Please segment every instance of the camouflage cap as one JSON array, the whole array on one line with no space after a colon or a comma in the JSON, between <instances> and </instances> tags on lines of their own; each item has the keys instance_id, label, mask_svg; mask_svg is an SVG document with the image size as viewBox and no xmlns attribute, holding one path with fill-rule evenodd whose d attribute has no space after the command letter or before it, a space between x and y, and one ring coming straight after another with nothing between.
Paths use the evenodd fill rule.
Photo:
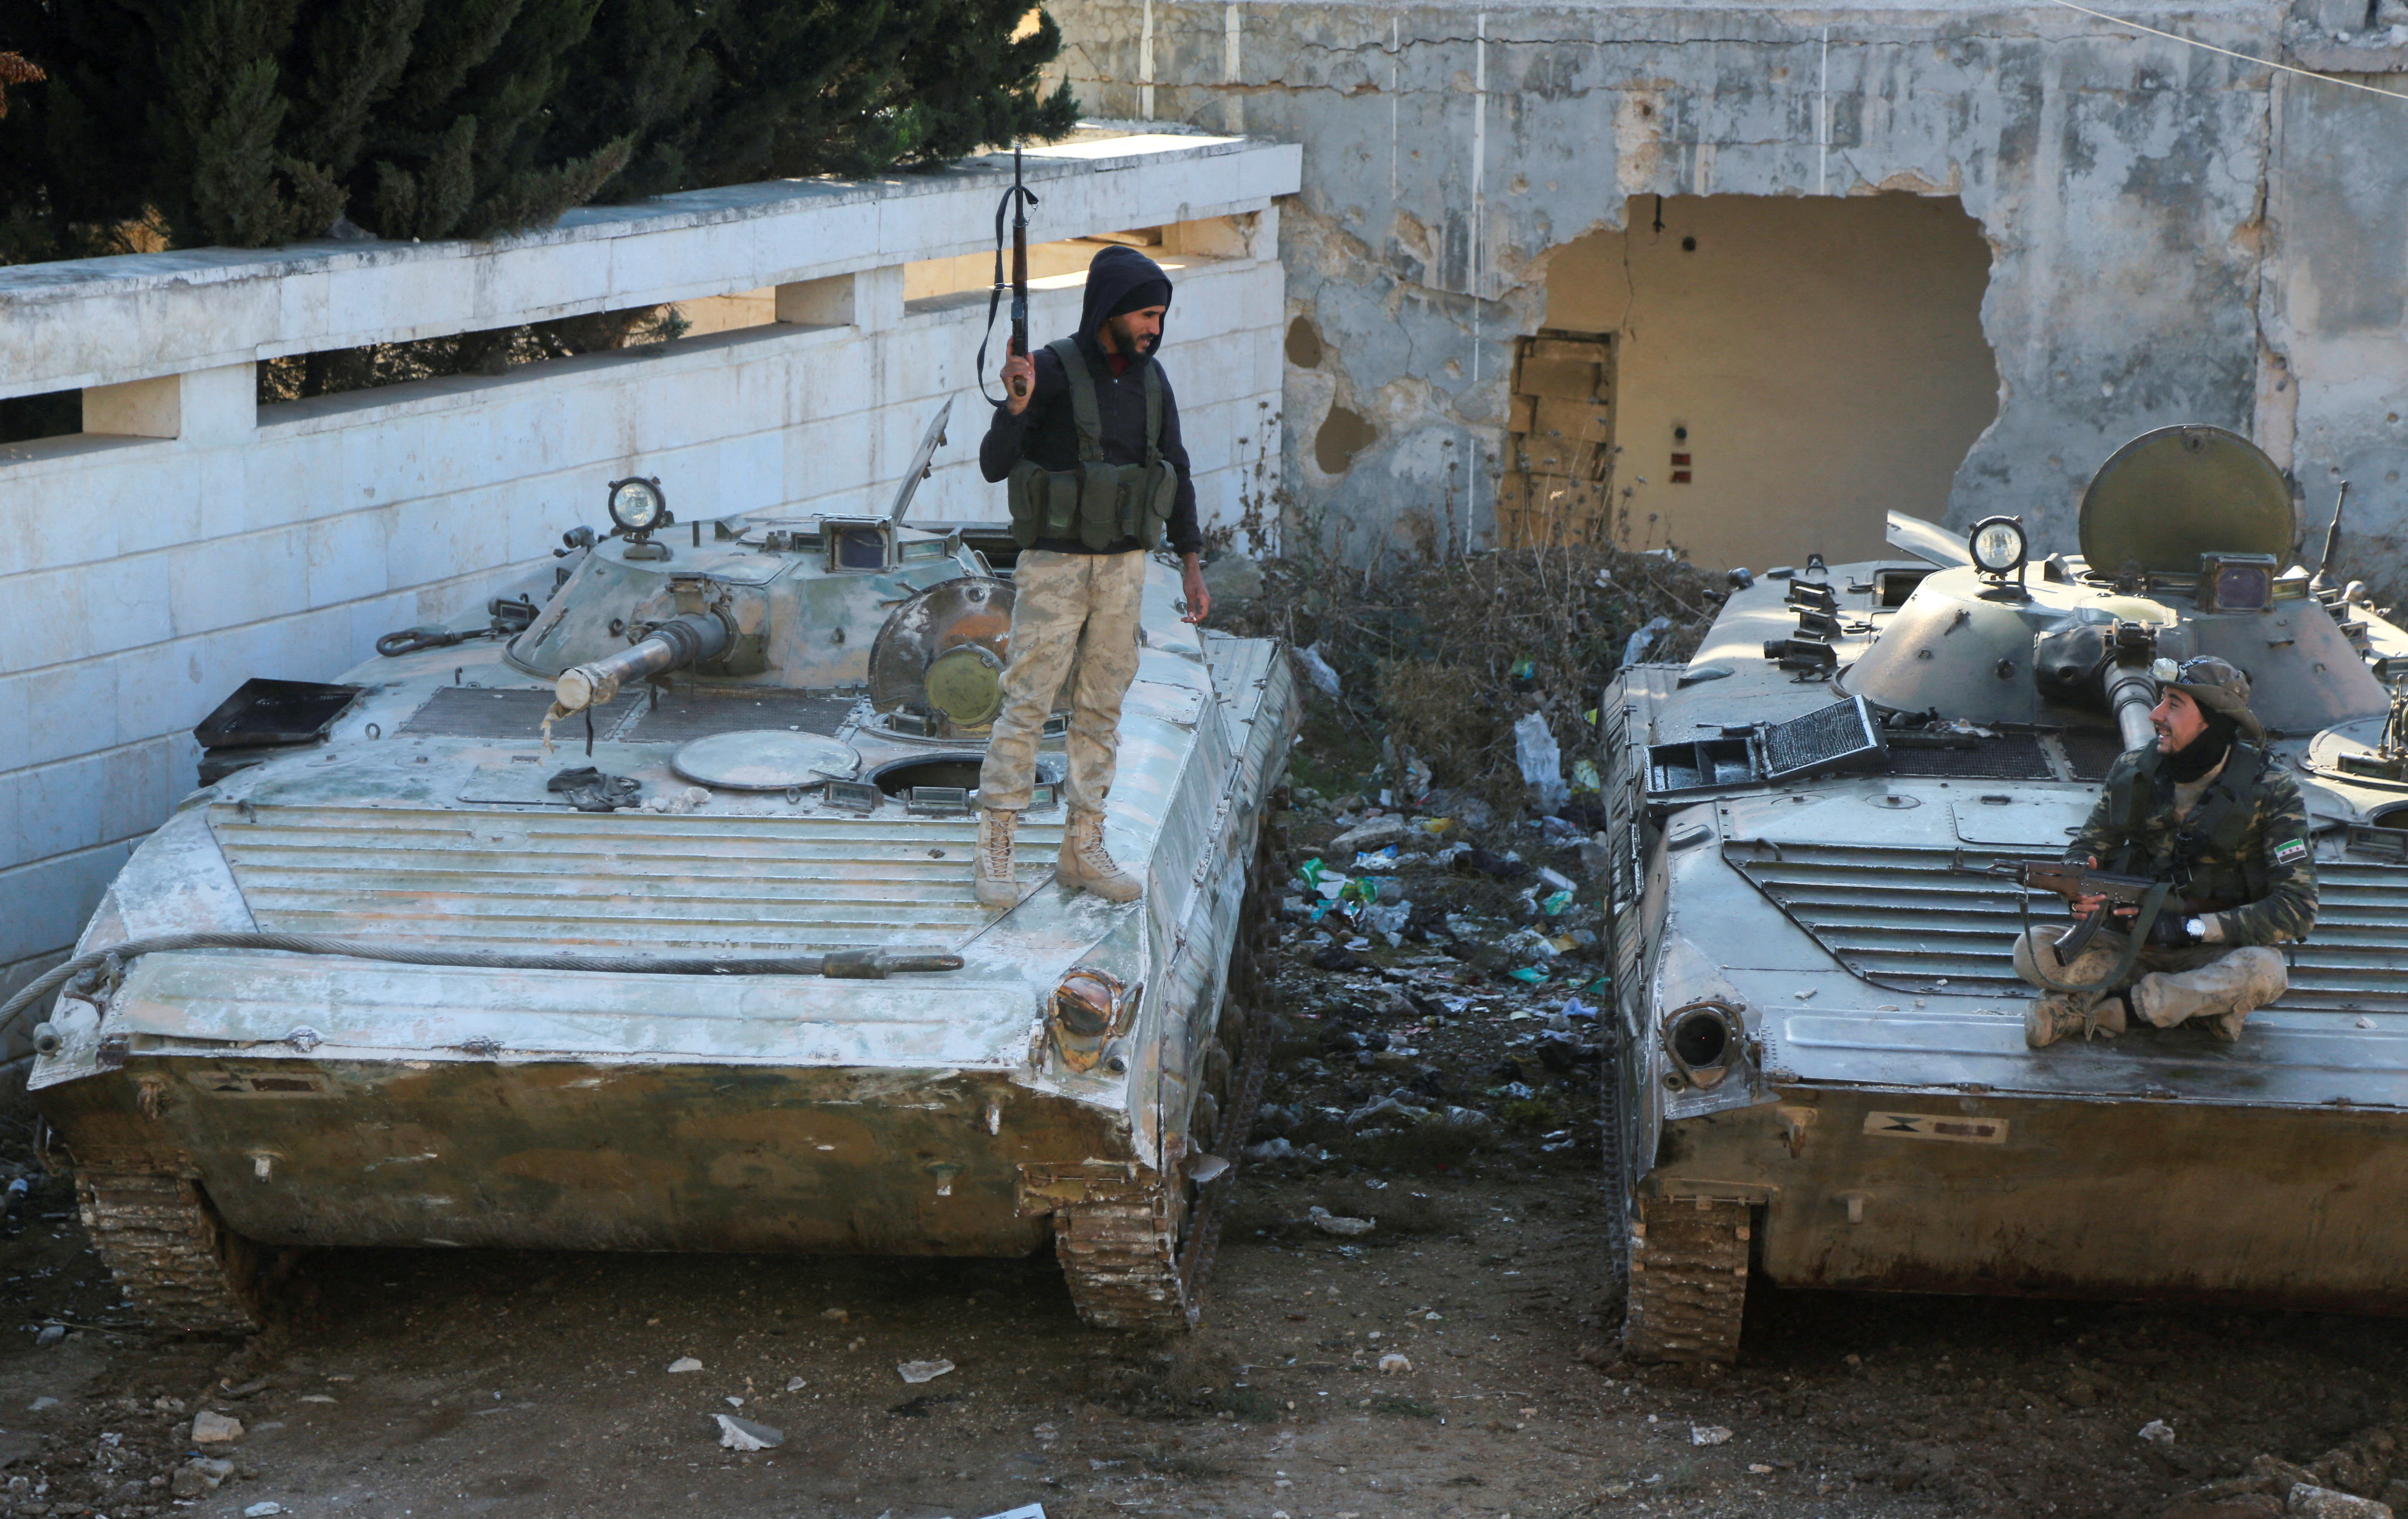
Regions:
<instances>
[{"instance_id":1,"label":"camouflage cap","mask_svg":"<svg viewBox=\"0 0 2408 1519\"><path fill-rule=\"evenodd\" d=\"M2183 662L2177 666L2172 660L2157 660L2152 671L2162 690L2181 690L2203 709L2222 712L2235 719L2243 734L2252 738L2262 738L2266 730L2248 707L2250 681L2244 671L2217 656L2202 655Z\"/></svg>"}]
</instances>

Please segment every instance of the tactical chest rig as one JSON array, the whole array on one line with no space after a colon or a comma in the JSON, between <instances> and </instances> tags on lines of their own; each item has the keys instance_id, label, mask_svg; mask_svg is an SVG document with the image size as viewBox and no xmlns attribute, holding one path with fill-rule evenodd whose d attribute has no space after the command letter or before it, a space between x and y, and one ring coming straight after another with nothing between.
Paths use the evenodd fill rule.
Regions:
<instances>
[{"instance_id":1,"label":"tactical chest rig","mask_svg":"<svg viewBox=\"0 0 2408 1519\"><path fill-rule=\"evenodd\" d=\"M2108 822L2116 853L2103 867L2120 872L2166 875L2196 910L2219 910L2266 896L2271 887L2260 852L2243 853L2243 846L2255 817L2254 795L2266 762L2263 752L2250 744L2234 741L2223 768L2201 795L2188 817L2175 824L2168 844L2170 858L2153 858L2156 841L2149 823L2162 808L2157 795L2157 756L2152 752L2109 795Z\"/></svg>"},{"instance_id":2,"label":"tactical chest rig","mask_svg":"<svg viewBox=\"0 0 2408 1519\"><path fill-rule=\"evenodd\" d=\"M1099 397L1095 379L1074 339L1063 338L1046 345L1059 360L1068 385L1081 464L1072 470L1054 471L1023 458L1007 476L1011 537L1022 549L1032 549L1040 539L1074 537L1096 552L1132 537L1145 549L1159 542L1168 521L1177 488L1177 471L1159 452L1164 401L1157 366L1151 361L1140 365L1145 410L1144 461L1138 464L1117 465L1105 462L1102 445Z\"/></svg>"}]
</instances>

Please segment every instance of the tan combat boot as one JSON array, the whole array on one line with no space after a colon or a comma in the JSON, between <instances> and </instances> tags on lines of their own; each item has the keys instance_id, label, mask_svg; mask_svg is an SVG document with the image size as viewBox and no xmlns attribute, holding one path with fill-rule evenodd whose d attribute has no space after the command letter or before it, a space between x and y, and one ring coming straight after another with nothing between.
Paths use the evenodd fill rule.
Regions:
<instances>
[{"instance_id":1,"label":"tan combat boot","mask_svg":"<svg viewBox=\"0 0 2408 1519\"><path fill-rule=\"evenodd\" d=\"M2237 1041L2249 1013L2279 997L2287 988L2287 970L2281 952L2267 947L2243 947L2209 964L2187 971L2151 973L2135 984L2131 994L2135 1013L2153 1025L2166 1027L2187 1021L2199 1021L2221 1040Z\"/></svg>"},{"instance_id":2,"label":"tan combat boot","mask_svg":"<svg viewBox=\"0 0 2408 1519\"><path fill-rule=\"evenodd\" d=\"M1057 859L1056 878L1064 886L1085 890L1116 904L1133 901L1142 894L1142 882L1114 863L1106 849L1102 833L1103 817L1100 811L1072 810Z\"/></svg>"},{"instance_id":3,"label":"tan combat boot","mask_svg":"<svg viewBox=\"0 0 2408 1519\"><path fill-rule=\"evenodd\" d=\"M997 809L981 809L975 867L975 895L982 908L999 911L1015 906L1020 895L1014 874L1014 835L1019 814L1015 811Z\"/></svg>"},{"instance_id":4,"label":"tan combat boot","mask_svg":"<svg viewBox=\"0 0 2408 1519\"><path fill-rule=\"evenodd\" d=\"M2127 1026L2123 1001L2113 995L2052 995L2032 1000L2025 1010L2026 1043L2036 1050L2074 1035L2104 1034L2110 1037L2123 1033Z\"/></svg>"}]
</instances>

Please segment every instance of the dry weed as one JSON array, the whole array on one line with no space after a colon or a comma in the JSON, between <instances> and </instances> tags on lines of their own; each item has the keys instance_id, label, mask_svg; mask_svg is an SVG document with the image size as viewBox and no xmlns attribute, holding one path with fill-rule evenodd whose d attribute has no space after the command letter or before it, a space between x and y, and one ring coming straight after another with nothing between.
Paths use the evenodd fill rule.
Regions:
<instances>
[{"instance_id":1,"label":"dry weed","mask_svg":"<svg viewBox=\"0 0 2408 1519\"><path fill-rule=\"evenodd\" d=\"M1525 796L1511 730L1524 714L1541 711L1568 758L1586 751L1584 717L1619 667L1630 635L1661 615L1672 624L1641 656L1651 661L1684 660L1693 652L1727 594L1720 578L1670 556L1584 545L1463 552L1449 550L1452 535L1423 528L1411 555L1384 554L1369 566L1345 565L1331 552L1312 550L1263 562L1264 591L1227 620L1242 632L1283 637L1298 648L1316 647L1340 680L1340 716L1367 733L1378 732L1426 759L1438 784L1465 787L1500 808L1515 808ZM1291 531L1290 544L1325 544L1331 535Z\"/></svg>"}]
</instances>

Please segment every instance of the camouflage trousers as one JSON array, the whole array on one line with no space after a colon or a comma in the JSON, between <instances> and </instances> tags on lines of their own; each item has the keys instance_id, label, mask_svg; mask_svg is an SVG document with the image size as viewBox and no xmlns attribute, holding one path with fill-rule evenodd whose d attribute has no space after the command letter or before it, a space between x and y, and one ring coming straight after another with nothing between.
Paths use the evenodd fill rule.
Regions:
<instances>
[{"instance_id":1,"label":"camouflage trousers","mask_svg":"<svg viewBox=\"0 0 2408 1519\"><path fill-rule=\"evenodd\" d=\"M979 798L982 808L1017 811L1028 807L1042 727L1067 676L1072 681L1066 798L1072 809L1101 811L1114 778L1122 702L1139 666L1139 619L1148 557L1142 551L1092 555L1030 550L1020 554L1012 573L1015 596L1010 634L1010 660L1001 679L1003 701L981 770Z\"/></svg>"},{"instance_id":2,"label":"camouflage trousers","mask_svg":"<svg viewBox=\"0 0 2408 1519\"><path fill-rule=\"evenodd\" d=\"M2124 976L2109 992L2129 990L2134 1011L2146 1023L2164 1027L2191 1019L2247 1013L2276 999L2288 986L2283 953L2269 947L2207 944L2168 947L2143 944ZM2071 930L2052 926L2030 929L2014 946L2014 960L2018 975L2050 996L2034 970L2043 968L2052 979L2069 984L2092 985L2105 978L2122 955L2128 938L2104 928L2069 963L2057 954L2057 939Z\"/></svg>"}]
</instances>

